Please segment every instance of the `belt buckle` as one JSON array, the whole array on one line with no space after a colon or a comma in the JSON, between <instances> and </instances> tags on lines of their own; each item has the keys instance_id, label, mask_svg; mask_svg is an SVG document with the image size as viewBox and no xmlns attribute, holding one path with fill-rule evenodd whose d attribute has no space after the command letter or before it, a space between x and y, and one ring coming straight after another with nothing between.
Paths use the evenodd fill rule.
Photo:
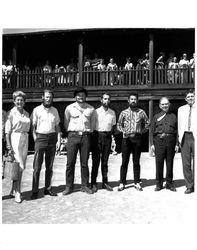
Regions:
<instances>
[{"instance_id":1,"label":"belt buckle","mask_svg":"<svg viewBox=\"0 0 197 250\"><path fill-rule=\"evenodd\" d=\"M83 135L83 132L78 132L78 135Z\"/></svg>"},{"instance_id":2,"label":"belt buckle","mask_svg":"<svg viewBox=\"0 0 197 250\"><path fill-rule=\"evenodd\" d=\"M160 136L161 139L165 137L166 134L164 133L163 132Z\"/></svg>"}]
</instances>

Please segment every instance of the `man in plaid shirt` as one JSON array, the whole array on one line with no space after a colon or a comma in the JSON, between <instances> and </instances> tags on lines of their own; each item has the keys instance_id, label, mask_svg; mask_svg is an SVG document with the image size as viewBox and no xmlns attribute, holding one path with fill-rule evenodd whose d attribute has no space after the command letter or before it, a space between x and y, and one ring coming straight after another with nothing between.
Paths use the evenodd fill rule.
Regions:
<instances>
[{"instance_id":1,"label":"man in plaid shirt","mask_svg":"<svg viewBox=\"0 0 197 250\"><path fill-rule=\"evenodd\" d=\"M142 134L148 131L150 123L148 118L144 110L140 109L137 105L138 101L138 93L130 93L128 99L129 107L121 112L118 120L117 127L118 130L123 133L122 148L122 163L120 171L120 183L118 191L123 191L125 187L126 182L126 178L128 166L131 152L133 156L133 164L134 180L135 188L139 191L143 190L140 183L140 158L141 152Z\"/></svg>"}]
</instances>

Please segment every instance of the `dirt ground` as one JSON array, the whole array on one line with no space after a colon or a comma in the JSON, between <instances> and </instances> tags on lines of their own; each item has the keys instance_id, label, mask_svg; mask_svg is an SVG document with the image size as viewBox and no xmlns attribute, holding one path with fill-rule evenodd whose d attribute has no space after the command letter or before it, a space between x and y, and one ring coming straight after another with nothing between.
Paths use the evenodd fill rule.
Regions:
<instances>
[{"instance_id":1,"label":"dirt ground","mask_svg":"<svg viewBox=\"0 0 197 250\"><path fill-rule=\"evenodd\" d=\"M96 194L90 195L80 192L80 185L81 181L80 174L79 157L77 160L75 174L75 183L74 192L67 196L62 196L62 192L65 188L66 155L56 156L54 164L54 170L52 184L53 190L59 193L57 197L44 196L44 174L45 170L44 163L43 165L40 177L40 187L39 198L36 200L30 200L32 181L32 169L33 155L28 155L26 170L23 172L22 189L23 202L20 204L15 203L13 198L8 197L11 187L10 182L5 179L2 180L2 223L5 224L156 224L185 223L196 214L196 192L188 195L184 194L185 188L183 177L181 159L180 153L176 154L174 161L174 182L178 192L172 192L165 189L159 192L154 192L155 182L155 161L154 157L150 157L148 153L142 153L141 160L141 173L143 192L137 191L133 186L133 181L132 158L130 161L127 177L128 182L125 190L121 192L117 192L120 170L121 158L121 154L115 155L110 155L109 164L109 171L108 173L109 181L114 190L113 192L109 192L101 188L101 174L99 170L98 183L99 190ZM91 172L91 158L90 156L89 166Z\"/></svg>"}]
</instances>

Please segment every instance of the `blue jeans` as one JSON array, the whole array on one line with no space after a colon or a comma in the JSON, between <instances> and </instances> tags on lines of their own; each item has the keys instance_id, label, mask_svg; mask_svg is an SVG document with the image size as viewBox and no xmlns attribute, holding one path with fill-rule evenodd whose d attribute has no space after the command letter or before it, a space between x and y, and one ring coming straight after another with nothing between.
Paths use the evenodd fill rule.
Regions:
<instances>
[{"instance_id":1,"label":"blue jeans","mask_svg":"<svg viewBox=\"0 0 197 250\"><path fill-rule=\"evenodd\" d=\"M80 135L75 134L71 132L70 131L68 135L67 154L67 158L66 179L66 187L70 188L71 189L73 188L74 180L75 166L78 150L80 154L81 175L81 178L82 186L88 186L89 184L89 174L88 163L90 148L90 142L91 136L90 134Z\"/></svg>"}]
</instances>

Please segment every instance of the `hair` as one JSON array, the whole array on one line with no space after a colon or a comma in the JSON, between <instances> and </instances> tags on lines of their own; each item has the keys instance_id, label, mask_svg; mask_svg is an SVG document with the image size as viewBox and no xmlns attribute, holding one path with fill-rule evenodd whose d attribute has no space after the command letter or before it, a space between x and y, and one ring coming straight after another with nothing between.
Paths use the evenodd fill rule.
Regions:
<instances>
[{"instance_id":1,"label":"hair","mask_svg":"<svg viewBox=\"0 0 197 250\"><path fill-rule=\"evenodd\" d=\"M138 94L135 92L130 92L128 96L128 100L130 97L131 96L135 96L138 101Z\"/></svg>"},{"instance_id":2,"label":"hair","mask_svg":"<svg viewBox=\"0 0 197 250\"><path fill-rule=\"evenodd\" d=\"M88 96L87 90L82 87L78 87L74 92L74 98L78 93L82 92L85 93L86 96Z\"/></svg>"},{"instance_id":3,"label":"hair","mask_svg":"<svg viewBox=\"0 0 197 250\"><path fill-rule=\"evenodd\" d=\"M54 97L54 94L52 90L48 89L44 89L42 96L46 95L45 94L45 93L49 93L53 96L51 97Z\"/></svg>"},{"instance_id":4,"label":"hair","mask_svg":"<svg viewBox=\"0 0 197 250\"><path fill-rule=\"evenodd\" d=\"M190 89L186 92L185 96L186 98L189 93L195 94L195 90L194 89Z\"/></svg>"},{"instance_id":5,"label":"hair","mask_svg":"<svg viewBox=\"0 0 197 250\"><path fill-rule=\"evenodd\" d=\"M169 104L170 102L168 97L161 97L159 103L160 104L163 99L164 99L168 100Z\"/></svg>"},{"instance_id":6,"label":"hair","mask_svg":"<svg viewBox=\"0 0 197 250\"><path fill-rule=\"evenodd\" d=\"M105 92L103 93L102 93L100 97L101 97L101 99L105 96L103 95L108 95L111 99L111 95L109 93Z\"/></svg>"},{"instance_id":7,"label":"hair","mask_svg":"<svg viewBox=\"0 0 197 250\"><path fill-rule=\"evenodd\" d=\"M26 98L26 94L23 92L18 90L18 91L13 92L13 100L16 101L14 100L18 97L22 97L25 102Z\"/></svg>"}]
</instances>

